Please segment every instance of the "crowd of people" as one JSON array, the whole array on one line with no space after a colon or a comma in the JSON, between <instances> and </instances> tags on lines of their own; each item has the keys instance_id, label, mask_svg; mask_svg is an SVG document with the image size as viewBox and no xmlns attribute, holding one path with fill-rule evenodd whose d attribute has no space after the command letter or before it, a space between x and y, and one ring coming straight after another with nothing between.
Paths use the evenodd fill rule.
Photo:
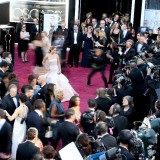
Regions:
<instances>
[{"instance_id":1,"label":"crowd of people","mask_svg":"<svg viewBox=\"0 0 160 160\"><path fill-rule=\"evenodd\" d=\"M57 30L48 35L44 32L38 34L37 19L33 19L35 24L31 27L31 36L26 30L26 26L23 22L23 16L19 17L21 22L17 25L18 41L18 55L22 58L22 62L28 62L27 53L28 45L35 50L36 60L36 65L46 68L46 74L38 75L28 75L28 84L24 84L20 89L18 78L14 72L12 63L11 54L8 52L3 52L3 46L0 46L0 96L1 100L0 109L0 159L13 159L22 160L61 159L56 150L59 140L62 139L62 148L74 141L78 149L84 159L91 155L101 151L94 147L93 142L101 142L105 151L117 147L121 150L122 159L135 160L137 156L130 152L130 143L134 137L130 130L135 127L133 122L137 121L141 122L145 117L149 118L155 131L158 131L160 120L160 101L159 97L160 79L160 28L158 28L158 35L154 36L151 29L147 28L141 30L141 27L134 30L127 13L123 18L116 14L112 16L102 15L102 19L98 21L96 18L92 17L92 13L87 14L85 22L80 23L77 19L67 30L64 21ZM73 89L68 80L61 72L61 67L71 66L91 68L86 85L91 87L91 78L97 72L101 72L104 83L104 87L96 89L97 96L88 99L88 109L82 113L80 107L80 98L77 92ZM110 66L109 80L108 82L105 73L107 62ZM68 101L68 109L64 111L63 101ZM82 58L80 62L80 53L82 50ZM69 52L68 57L66 53L67 47ZM60 49L60 54L57 54L57 49ZM108 88L108 84L112 84L112 87ZM33 40L29 43L30 37ZM49 42L48 36L51 37ZM51 46L54 44L58 46Z\"/></svg>"}]
</instances>

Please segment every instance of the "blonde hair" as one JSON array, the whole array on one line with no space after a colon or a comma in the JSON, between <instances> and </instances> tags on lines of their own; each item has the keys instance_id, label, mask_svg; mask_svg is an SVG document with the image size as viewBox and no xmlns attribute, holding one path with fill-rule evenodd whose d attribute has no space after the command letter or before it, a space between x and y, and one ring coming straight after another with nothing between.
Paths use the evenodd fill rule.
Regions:
<instances>
[{"instance_id":1,"label":"blonde hair","mask_svg":"<svg viewBox=\"0 0 160 160\"><path fill-rule=\"evenodd\" d=\"M56 49L54 48L58 48L55 46L51 46L50 49L51 50Z\"/></svg>"},{"instance_id":2,"label":"blonde hair","mask_svg":"<svg viewBox=\"0 0 160 160\"><path fill-rule=\"evenodd\" d=\"M103 38L107 39L106 36L105 32L100 30L99 33L99 37L103 39Z\"/></svg>"},{"instance_id":3,"label":"blonde hair","mask_svg":"<svg viewBox=\"0 0 160 160\"><path fill-rule=\"evenodd\" d=\"M62 94L64 93L62 92L64 92L62 88L56 88L54 91L55 98L56 98Z\"/></svg>"}]
</instances>

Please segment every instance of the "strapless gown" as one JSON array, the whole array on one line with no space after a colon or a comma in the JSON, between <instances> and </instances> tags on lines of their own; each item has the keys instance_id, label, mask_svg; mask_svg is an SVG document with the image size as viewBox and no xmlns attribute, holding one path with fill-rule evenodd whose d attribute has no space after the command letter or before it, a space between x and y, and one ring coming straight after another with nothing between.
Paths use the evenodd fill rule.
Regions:
<instances>
[{"instance_id":1,"label":"strapless gown","mask_svg":"<svg viewBox=\"0 0 160 160\"><path fill-rule=\"evenodd\" d=\"M50 59L49 61L48 59L48 63L47 65L49 69L48 73L46 73L46 78L47 84L49 83L53 83L57 85L55 86L62 88L64 92L64 100L63 98L62 102L67 101L69 101L72 96L77 95L79 94L74 90L70 84L68 79L61 73L62 74L58 74L59 71L57 63L57 59Z\"/></svg>"}]
</instances>

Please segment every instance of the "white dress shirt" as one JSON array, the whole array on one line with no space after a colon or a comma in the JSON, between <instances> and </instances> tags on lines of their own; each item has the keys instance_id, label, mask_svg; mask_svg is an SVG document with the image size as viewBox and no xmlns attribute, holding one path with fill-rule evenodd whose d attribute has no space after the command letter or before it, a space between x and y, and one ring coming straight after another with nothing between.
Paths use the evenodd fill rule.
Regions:
<instances>
[{"instance_id":1,"label":"white dress shirt","mask_svg":"<svg viewBox=\"0 0 160 160\"><path fill-rule=\"evenodd\" d=\"M79 33L75 32L74 33L74 44L77 44L77 34Z\"/></svg>"}]
</instances>

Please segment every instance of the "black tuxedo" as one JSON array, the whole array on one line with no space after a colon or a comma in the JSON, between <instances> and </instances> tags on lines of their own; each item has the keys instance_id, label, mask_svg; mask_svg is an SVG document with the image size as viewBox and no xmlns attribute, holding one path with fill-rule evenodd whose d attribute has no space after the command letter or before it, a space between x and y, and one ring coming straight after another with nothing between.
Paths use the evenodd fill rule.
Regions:
<instances>
[{"instance_id":1,"label":"black tuxedo","mask_svg":"<svg viewBox=\"0 0 160 160\"><path fill-rule=\"evenodd\" d=\"M75 142L77 137L80 133L78 127L74 124L71 122L66 121L62 122L60 125L59 123L58 130L58 134L60 139L62 139L62 143L63 147L70 143L71 142Z\"/></svg>"},{"instance_id":2,"label":"black tuxedo","mask_svg":"<svg viewBox=\"0 0 160 160\"><path fill-rule=\"evenodd\" d=\"M33 127L37 128L38 132L38 136L43 142L45 134L47 126L48 126L48 124L46 120L44 118L40 117L36 111L33 111L29 113L26 120L27 129L31 128L29 127Z\"/></svg>"},{"instance_id":3,"label":"black tuxedo","mask_svg":"<svg viewBox=\"0 0 160 160\"><path fill-rule=\"evenodd\" d=\"M127 41L127 40L132 38L132 36L131 32L127 31L124 37L123 32L124 31L121 31L120 36L120 43L123 43Z\"/></svg>"},{"instance_id":4,"label":"black tuxedo","mask_svg":"<svg viewBox=\"0 0 160 160\"><path fill-rule=\"evenodd\" d=\"M34 23L31 27L30 31L31 37L30 36L31 41L34 40L35 37L39 31L37 29L36 25Z\"/></svg>"},{"instance_id":5,"label":"black tuxedo","mask_svg":"<svg viewBox=\"0 0 160 160\"><path fill-rule=\"evenodd\" d=\"M57 29L56 32L56 36L57 34L59 38L59 36L64 36L64 42L62 48L61 55L61 59L64 60L66 59L66 50L68 43L69 30L67 28L63 29L61 27Z\"/></svg>"},{"instance_id":6,"label":"black tuxedo","mask_svg":"<svg viewBox=\"0 0 160 160\"><path fill-rule=\"evenodd\" d=\"M107 150L113 147L117 147L117 143L116 138L108 134L107 134L103 136L100 141L103 142L104 145L106 149Z\"/></svg>"},{"instance_id":7,"label":"black tuxedo","mask_svg":"<svg viewBox=\"0 0 160 160\"><path fill-rule=\"evenodd\" d=\"M46 100L46 94L47 88L47 84L46 84L42 87L41 88L38 92L36 98L37 99L43 99L44 103Z\"/></svg>"},{"instance_id":8,"label":"black tuxedo","mask_svg":"<svg viewBox=\"0 0 160 160\"><path fill-rule=\"evenodd\" d=\"M127 160L125 159L130 160L135 160L134 156L125 148L120 146L119 147L121 151L121 154L125 156L122 156L122 160Z\"/></svg>"},{"instance_id":9,"label":"black tuxedo","mask_svg":"<svg viewBox=\"0 0 160 160\"><path fill-rule=\"evenodd\" d=\"M103 28L105 29L100 28L101 30L105 32L107 40L106 42L106 46L111 43L110 34L110 28L108 27Z\"/></svg>"},{"instance_id":10,"label":"black tuxedo","mask_svg":"<svg viewBox=\"0 0 160 160\"><path fill-rule=\"evenodd\" d=\"M14 97L17 99L17 103L18 105L16 106L14 102L12 96L11 98L10 94L7 95L2 98L1 104L1 108L5 110L11 115L14 113L15 109L19 106L19 102L18 103L19 100L18 96ZM9 120L10 124L13 125L14 121L12 121L10 122Z\"/></svg>"},{"instance_id":11,"label":"black tuxedo","mask_svg":"<svg viewBox=\"0 0 160 160\"><path fill-rule=\"evenodd\" d=\"M69 63L72 67L73 65L73 60L76 66L77 68L78 66L80 52L80 50L82 46L82 33L78 31L77 34L77 39L76 37L77 43L78 44L74 44L74 31L71 31L69 35L69 43L70 51L68 57L68 65Z\"/></svg>"},{"instance_id":12,"label":"black tuxedo","mask_svg":"<svg viewBox=\"0 0 160 160\"><path fill-rule=\"evenodd\" d=\"M3 79L5 75L5 71L4 73L1 69L0 71L0 78L2 78Z\"/></svg>"},{"instance_id":13,"label":"black tuxedo","mask_svg":"<svg viewBox=\"0 0 160 160\"><path fill-rule=\"evenodd\" d=\"M16 32L18 44L18 56L21 57L21 48L20 45L21 47L20 42L21 42L20 39L20 31L21 33L23 23L21 24L22 23L17 23L16 28Z\"/></svg>"},{"instance_id":14,"label":"black tuxedo","mask_svg":"<svg viewBox=\"0 0 160 160\"><path fill-rule=\"evenodd\" d=\"M40 153L40 152L39 148L35 146L32 142L28 141L25 142L20 144L19 143L16 155L16 160L32 160L36 154Z\"/></svg>"},{"instance_id":15,"label":"black tuxedo","mask_svg":"<svg viewBox=\"0 0 160 160\"><path fill-rule=\"evenodd\" d=\"M96 109L99 109L103 111L104 111L107 115L110 108L111 105L113 104L112 99L110 99L106 97L106 98L99 97L96 99L97 107Z\"/></svg>"},{"instance_id":16,"label":"black tuxedo","mask_svg":"<svg viewBox=\"0 0 160 160\"><path fill-rule=\"evenodd\" d=\"M11 153L12 141L12 128L10 124L6 121L0 131L0 152L4 153L9 154Z\"/></svg>"},{"instance_id":17,"label":"black tuxedo","mask_svg":"<svg viewBox=\"0 0 160 160\"><path fill-rule=\"evenodd\" d=\"M149 46L145 43L143 43L141 48L140 51L140 52L144 52L144 51L148 50ZM138 51L139 53L138 49L138 46L140 43L138 40L135 45L136 56L137 55L139 55Z\"/></svg>"},{"instance_id":18,"label":"black tuxedo","mask_svg":"<svg viewBox=\"0 0 160 160\"><path fill-rule=\"evenodd\" d=\"M126 47L125 49L121 56L120 56L122 59L122 66L125 64L135 56L135 49L134 48L130 48L126 53Z\"/></svg>"}]
</instances>

